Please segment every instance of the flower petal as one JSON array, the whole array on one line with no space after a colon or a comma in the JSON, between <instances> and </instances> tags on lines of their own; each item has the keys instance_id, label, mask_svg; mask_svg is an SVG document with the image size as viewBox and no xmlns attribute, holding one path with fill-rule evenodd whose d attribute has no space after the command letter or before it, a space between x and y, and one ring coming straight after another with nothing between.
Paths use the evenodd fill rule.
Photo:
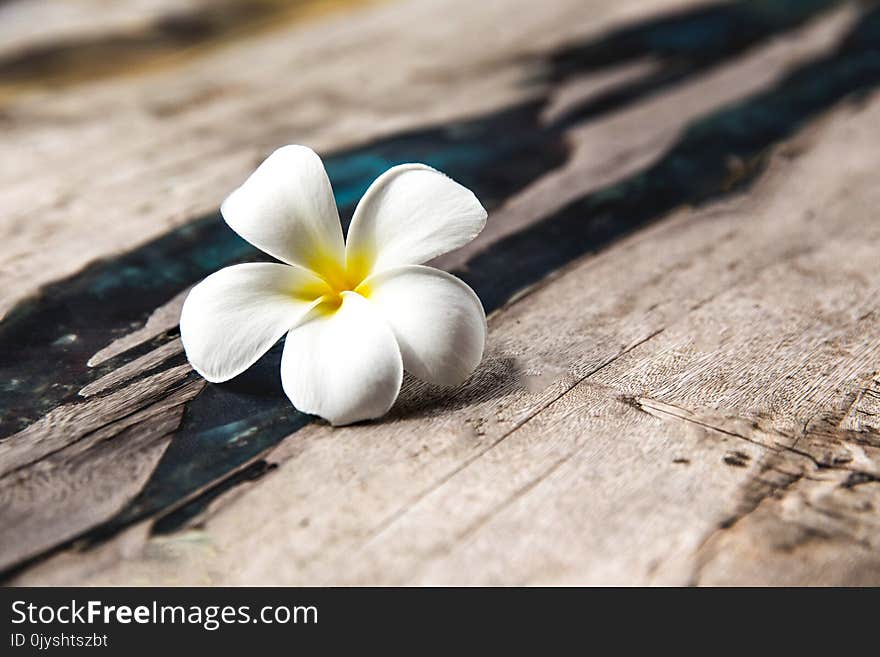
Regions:
<instances>
[{"instance_id":1,"label":"flower petal","mask_svg":"<svg viewBox=\"0 0 880 657\"><path fill-rule=\"evenodd\" d=\"M314 310L309 319L288 333L282 358L281 371L283 388L295 407L303 412L322 416L336 426L382 416L391 408L400 390L403 371L400 353L393 334L377 310L361 296L352 292L344 292L338 309L327 310L320 306Z\"/></svg>"},{"instance_id":2,"label":"flower petal","mask_svg":"<svg viewBox=\"0 0 880 657\"><path fill-rule=\"evenodd\" d=\"M486 336L486 318L481 302L473 290L459 279L447 273L427 266L409 265L385 271L368 279L363 285L369 300L379 308L395 334L406 370L423 380L440 385L458 385L472 373L482 358Z\"/></svg>"},{"instance_id":3,"label":"flower petal","mask_svg":"<svg viewBox=\"0 0 880 657\"><path fill-rule=\"evenodd\" d=\"M471 191L430 167L420 164L405 164L391 168L374 181L356 208L349 231L346 255L349 271L356 271L364 275L404 264L419 264L464 245L476 237L485 225L487 213Z\"/></svg>"},{"instance_id":4,"label":"flower petal","mask_svg":"<svg viewBox=\"0 0 880 657\"><path fill-rule=\"evenodd\" d=\"M327 284L306 269L275 263L246 263L225 268L208 277L193 288L184 302L180 322L181 337L188 359L195 370L210 382L223 382L245 371L302 318L315 303L315 299L327 290Z\"/></svg>"},{"instance_id":5,"label":"flower petal","mask_svg":"<svg viewBox=\"0 0 880 657\"><path fill-rule=\"evenodd\" d=\"M304 146L290 145L275 150L241 186L230 194L220 207L222 215L230 227L243 238L261 250L284 262L301 265L318 272L328 267L339 269L344 262L344 244L341 226L331 186L322 162L316 153Z\"/></svg>"}]
</instances>

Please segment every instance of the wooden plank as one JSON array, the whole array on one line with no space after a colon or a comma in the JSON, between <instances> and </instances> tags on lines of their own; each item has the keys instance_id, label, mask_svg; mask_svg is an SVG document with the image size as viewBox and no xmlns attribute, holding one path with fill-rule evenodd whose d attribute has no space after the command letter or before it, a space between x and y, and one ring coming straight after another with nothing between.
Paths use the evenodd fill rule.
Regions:
<instances>
[{"instance_id":1,"label":"wooden plank","mask_svg":"<svg viewBox=\"0 0 880 657\"><path fill-rule=\"evenodd\" d=\"M119 547L110 544L87 558L64 554L29 572L20 582L91 582L234 583L764 583L823 582L876 583L877 523L868 509L880 491L872 479L880 466L877 432L829 429L872 379L878 346L876 249L880 234L872 213L879 196L872 179L880 157L870 137L880 116L880 97L860 106L847 105L779 150L762 180L748 193L695 210L685 210L594 257L589 257L491 319L489 367L457 395L429 401L431 392L413 383L389 422L343 429L316 426L281 444L270 458L278 466L260 482L225 495L187 531L152 538L126 559L108 557ZM787 557L792 545L820 541L824 531L831 542L804 559ZM834 446L833 459L824 464L805 454L817 440ZM810 505L816 497L834 516L825 516ZM830 569L817 580L812 573L817 564Z\"/></svg>"},{"instance_id":2,"label":"wooden plank","mask_svg":"<svg viewBox=\"0 0 880 657\"><path fill-rule=\"evenodd\" d=\"M29 467L22 467L6 474L0 481L0 497L4 530L0 536L0 553L5 567L24 562L49 549L79 536L85 527L94 527L117 513L135 498L151 475L180 423L185 403L194 397L203 386L204 382L192 381L146 409L107 424L67 448L52 452Z\"/></svg>"},{"instance_id":3,"label":"wooden plank","mask_svg":"<svg viewBox=\"0 0 880 657\"><path fill-rule=\"evenodd\" d=\"M204 385L185 364L147 377L91 403L66 405L55 409L33 425L0 443L0 484L1 516L5 528L0 537L0 567L9 568L80 535L85 528L96 526L112 517L136 497L150 477L180 423L184 404L194 398Z\"/></svg>"}]
</instances>

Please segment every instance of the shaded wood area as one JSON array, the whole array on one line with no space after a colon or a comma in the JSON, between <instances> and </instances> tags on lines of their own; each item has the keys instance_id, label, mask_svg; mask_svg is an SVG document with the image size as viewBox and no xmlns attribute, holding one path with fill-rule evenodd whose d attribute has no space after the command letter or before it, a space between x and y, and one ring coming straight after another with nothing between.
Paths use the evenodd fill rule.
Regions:
<instances>
[{"instance_id":1,"label":"shaded wood area","mask_svg":"<svg viewBox=\"0 0 880 657\"><path fill-rule=\"evenodd\" d=\"M9 584L880 584L880 185L880 8L869 2L526 1L226 2L214 13L201 1L130 0L130 12L94 13L101 0L75 0L69 5L96 18L13 30L16 41L0 50L0 117L6 156L0 165L0 253L0 566ZM409 378L388 418L337 430L290 407L278 381L279 348L229 384L208 385L186 364L176 327L187 288L221 266L262 257L225 227L216 210L223 197L274 147L290 142L310 144L323 153L344 222L371 179L393 164L417 160L438 167L473 189L491 212L487 229L473 244L436 262L472 284L490 313L487 355L474 376L458 389L434 388ZM0 13L30 27L45 8L29 0L13 0ZM94 62L95 53L116 53L118 65ZM203 28L162 32L183 21Z\"/></svg>"}]
</instances>

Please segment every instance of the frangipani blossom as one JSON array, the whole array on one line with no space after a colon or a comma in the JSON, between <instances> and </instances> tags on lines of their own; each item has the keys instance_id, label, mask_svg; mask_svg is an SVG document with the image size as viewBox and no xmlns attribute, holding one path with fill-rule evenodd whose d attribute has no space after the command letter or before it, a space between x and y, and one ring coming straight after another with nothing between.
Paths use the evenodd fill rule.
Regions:
<instances>
[{"instance_id":1,"label":"frangipani blossom","mask_svg":"<svg viewBox=\"0 0 880 657\"><path fill-rule=\"evenodd\" d=\"M250 243L284 263L247 263L221 269L193 287L184 304L180 321L181 337L188 358L195 370L210 382L225 382L246 370L286 334L281 366L282 388L297 409L341 425L385 415L399 394L404 369L430 383L453 386L467 378L481 361L486 335L486 317L475 291L454 276L421 263L468 243L484 228L487 213L472 192L425 164L406 164L391 168L374 181L358 204L345 242L329 179L319 157L307 147L291 145L276 150L221 206L221 214L230 227Z\"/></svg>"}]
</instances>

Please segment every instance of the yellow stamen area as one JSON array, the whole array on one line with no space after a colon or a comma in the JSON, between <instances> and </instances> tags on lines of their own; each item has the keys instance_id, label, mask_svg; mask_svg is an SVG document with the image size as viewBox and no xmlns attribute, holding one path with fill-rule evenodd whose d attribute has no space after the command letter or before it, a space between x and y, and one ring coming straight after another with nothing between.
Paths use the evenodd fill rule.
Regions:
<instances>
[{"instance_id":1,"label":"yellow stamen area","mask_svg":"<svg viewBox=\"0 0 880 657\"><path fill-rule=\"evenodd\" d=\"M336 312L341 307L343 300L342 293L332 293L322 297L319 304L314 307L313 312L322 315L330 315Z\"/></svg>"},{"instance_id":2,"label":"yellow stamen area","mask_svg":"<svg viewBox=\"0 0 880 657\"><path fill-rule=\"evenodd\" d=\"M370 293L370 287L365 281L369 274L371 267L372 259L363 254L352 257L350 253L347 263L342 264L335 257L322 253L310 259L307 266L322 279L322 283L318 286L305 292L314 300L320 299L320 303L315 307L314 311L325 315L335 313L342 305L344 292L355 292L361 296L368 297Z\"/></svg>"}]
</instances>

